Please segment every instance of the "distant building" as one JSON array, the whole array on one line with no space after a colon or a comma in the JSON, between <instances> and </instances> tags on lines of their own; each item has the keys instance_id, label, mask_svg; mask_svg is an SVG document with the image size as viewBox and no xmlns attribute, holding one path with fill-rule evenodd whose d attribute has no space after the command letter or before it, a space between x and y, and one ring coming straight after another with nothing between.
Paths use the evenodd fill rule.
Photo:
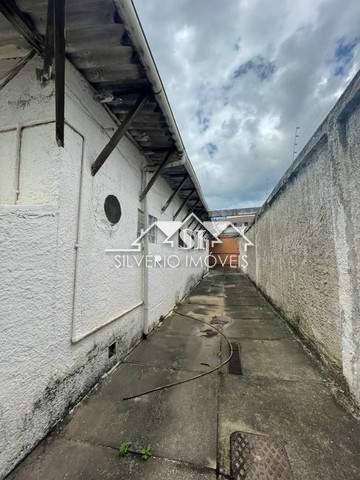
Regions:
<instances>
[{"instance_id":1,"label":"distant building","mask_svg":"<svg viewBox=\"0 0 360 480\"><path fill-rule=\"evenodd\" d=\"M209 216L211 220L217 221L226 220L230 221L237 227L241 229L245 229L252 224L258 211L259 211L260 207L248 207L250 208L229 209L217 210L209 211Z\"/></svg>"},{"instance_id":2,"label":"distant building","mask_svg":"<svg viewBox=\"0 0 360 480\"><path fill-rule=\"evenodd\" d=\"M218 210L209 211L209 216L212 221L227 221L233 223L227 229L223 231L219 238L223 242L218 244L214 244L211 250L211 254L216 258L218 268L226 268L231 266L235 263L239 264L241 252L240 249L240 236L239 231L244 232L248 226L252 224L260 207L252 207L248 208ZM234 225L237 228L233 228Z\"/></svg>"}]
</instances>

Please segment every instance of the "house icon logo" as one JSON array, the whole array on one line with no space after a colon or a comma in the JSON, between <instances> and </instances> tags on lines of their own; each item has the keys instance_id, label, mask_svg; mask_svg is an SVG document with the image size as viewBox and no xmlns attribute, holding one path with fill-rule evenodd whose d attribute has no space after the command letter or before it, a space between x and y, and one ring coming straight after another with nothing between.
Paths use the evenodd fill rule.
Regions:
<instances>
[{"instance_id":1,"label":"house icon logo","mask_svg":"<svg viewBox=\"0 0 360 480\"><path fill-rule=\"evenodd\" d=\"M159 230L164 238L162 243L171 247L175 247L185 250L201 250L206 249L208 244L211 247L222 242L220 237L226 232L231 231L233 236L239 236L245 241L244 248L245 253L249 246L253 246L253 243L249 240L241 229L229 221L201 221L194 213L190 213L183 221L156 221L150 225L134 240L129 248L115 249L107 249L105 253L127 253L132 252L134 253L142 251L142 244L146 236L154 229Z\"/></svg>"}]
</instances>

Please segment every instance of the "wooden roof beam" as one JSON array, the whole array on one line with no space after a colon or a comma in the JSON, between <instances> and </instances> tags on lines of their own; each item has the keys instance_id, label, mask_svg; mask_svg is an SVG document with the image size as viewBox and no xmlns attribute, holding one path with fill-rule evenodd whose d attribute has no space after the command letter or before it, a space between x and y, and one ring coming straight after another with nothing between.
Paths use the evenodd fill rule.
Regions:
<instances>
[{"instance_id":1,"label":"wooden roof beam","mask_svg":"<svg viewBox=\"0 0 360 480\"><path fill-rule=\"evenodd\" d=\"M2 0L0 3L0 11L12 25L14 29L22 35L29 44L37 53L45 58L44 66L48 71L44 74L48 76L51 71L51 67L53 56L55 56L55 86L56 132L56 139L59 146L64 146L64 113L65 91L65 37L64 33L65 27L65 0L48 0L47 38L46 39L37 31L30 17L21 11L14 0Z\"/></svg>"},{"instance_id":2,"label":"wooden roof beam","mask_svg":"<svg viewBox=\"0 0 360 480\"><path fill-rule=\"evenodd\" d=\"M167 209L171 202L174 198L180 191L188 178L188 177L187 173L183 178L182 180L177 187L172 193L161 209L162 213L164 213Z\"/></svg>"},{"instance_id":3,"label":"wooden roof beam","mask_svg":"<svg viewBox=\"0 0 360 480\"><path fill-rule=\"evenodd\" d=\"M175 220L188 200L189 200L192 195L196 190L195 187L185 198L176 212L173 217L173 220Z\"/></svg>"},{"instance_id":4,"label":"wooden roof beam","mask_svg":"<svg viewBox=\"0 0 360 480\"><path fill-rule=\"evenodd\" d=\"M176 150L172 147L166 154L164 158L157 168L142 192L141 193L139 198L141 202L142 201L150 190L163 169L168 162L171 156Z\"/></svg>"},{"instance_id":5,"label":"wooden roof beam","mask_svg":"<svg viewBox=\"0 0 360 480\"><path fill-rule=\"evenodd\" d=\"M195 207L200 203L200 200L198 200L193 204L195 205L190 206L191 210L191 213L194 212ZM190 215L188 214L181 220L183 221Z\"/></svg>"},{"instance_id":6,"label":"wooden roof beam","mask_svg":"<svg viewBox=\"0 0 360 480\"><path fill-rule=\"evenodd\" d=\"M29 44L38 54L42 55L44 47L44 40L43 36L39 34L36 30L34 25L29 16L23 13L18 7L14 0L0 0L0 11L11 24L18 33L24 37Z\"/></svg>"},{"instance_id":7,"label":"wooden roof beam","mask_svg":"<svg viewBox=\"0 0 360 480\"><path fill-rule=\"evenodd\" d=\"M138 98L138 99L134 106L128 113L124 120L115 132L109 141L100 153L97 158L92 164L91 171L93 176L97 173L112 152L116 147L121 139L126 133L129 127L149 97L148 93L142 93Z\"/></svg>"},{"instance_id":8,"label":"wooden roof beam","mask_svg":"<svg viewBox=\"0 0 360 480\"><path fill-rule=\"evenodd\" d=\"M54 51L54 0L48 0L47 17L46 33L44 51L44 64L42 74L42 81L45 82L51 79L53 73Z\"/></svg>"}]
</instances>

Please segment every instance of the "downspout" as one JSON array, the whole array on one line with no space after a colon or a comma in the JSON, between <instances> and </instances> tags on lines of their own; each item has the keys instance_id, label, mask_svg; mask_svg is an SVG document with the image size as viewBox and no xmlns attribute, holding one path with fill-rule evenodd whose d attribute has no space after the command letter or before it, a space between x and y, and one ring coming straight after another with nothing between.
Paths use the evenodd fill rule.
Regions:
<instances>
[{"instance_id":1,"label":"downspout","mask_svg":"<svg viewBox=\"0 0 360 480\"><path fill-rule=\"evenodd\" d=\"M22 135L22 131L24 127L20 125L18 125L16 129L16 160L15 169L16 171L15 176L16 180L15 189L15 199L14 203L17 204L19 199L20 193L20 186L21 164L21 149Z\"/></svg>"},{"instance_id":2,"label":"downspout","mask_svg":"<svg viewBox=\"0 0 360 480\"><path fill-rule=\"evenodd\" d=\"M182 161L199 195L199 197L205 209L209 210L203 197L200 185L187 154L170 105L159 73L152 55L138 16L136 9L132 0L114 0L116 6L134 45L139 55L146 72L148 78L152 86L154 94L160 106L167 121L169 129L171 133L179 153L182 155Z\"/></svg>"},{"instance_id":3,"label":"downspout","mask_svg":"<svg viewBox=\"0 0 360 480\"><path fill-rule=\"evenodd\" d=\"M142 240L142 253L143 257L142 262L142 273L143 307L143 338L146 338L149 332L149 271L146 260L149 252L149 244L148 235L145 235ZM141 207L144 213L144 229L147 230L149 221L147 196L146 194L141 203ZM147 184L147 170L145 164L142 171L142 191Z\"/></svg>"}]
</instances>

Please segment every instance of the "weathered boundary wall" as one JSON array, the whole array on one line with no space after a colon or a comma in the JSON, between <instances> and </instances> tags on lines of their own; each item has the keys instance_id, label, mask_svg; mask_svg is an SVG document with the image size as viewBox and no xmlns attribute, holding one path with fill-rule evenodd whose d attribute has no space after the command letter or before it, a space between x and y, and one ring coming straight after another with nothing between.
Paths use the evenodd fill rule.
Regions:
<instances>
[{"instance_id":1,"label":"weathered boundary wall","mask_svg":"<svg viewBox=\"0 0 360 480\"><path fill-rule=\"evenodd\" d=\"M325 361L343 374L355 399L360 403L360 308L359 293L360 269L360 77L358 73L296 160L286 172L267 200L258 214L255 222L246 233L256 246L249 248L247 274L299 332L320 354Z\"/></svg>"}]
</instances>

